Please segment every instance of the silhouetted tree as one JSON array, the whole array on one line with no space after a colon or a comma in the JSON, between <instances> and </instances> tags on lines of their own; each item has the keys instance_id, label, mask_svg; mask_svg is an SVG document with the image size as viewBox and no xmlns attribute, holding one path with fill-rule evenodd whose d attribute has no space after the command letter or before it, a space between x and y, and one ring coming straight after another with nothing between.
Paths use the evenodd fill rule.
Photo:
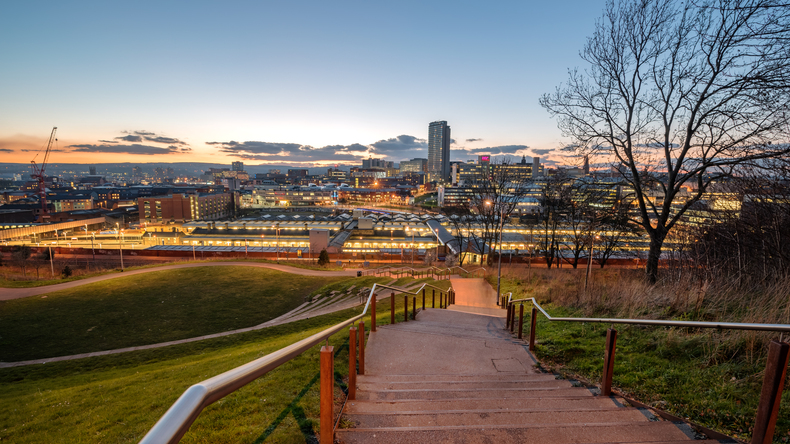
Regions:
<instances>
[{"instance_id":1,"label":"silhouetted tree","mask_svg":"<svg viewBox=\"0 0 790 444\"><path fill-rule=\"evenodd\" d=\"M634 217L651 239L645 275L650 282L656 282L659 258L667 235L695 202L700 201L712 183L731 176L734 168L742 164L785 155L790 151L785 142L788 126L790 95L790 30L786 5L776 0L703 0L699 2L674 2L663 0L616 0L609 3L581 53L587 69L570 71L568 80L552 94L543 95L540 104L556 118L564 135L571 138L573 151L607 160L633 190L638 210ZM694 191L687 198L682 196L682 187L694 184ZM655 201L647 195L656 190L659 196Z\"/></svg>"},{"instance_id":2,"label":"silhouetted tree","mask_svg":"<svg viewBox=\"0 0 790 444\"><path fill-rule=\"evenodd\" d=\"M330 263L330 259L329 255L326 249L322 249L319 255L318 261L318 265L324 266Z\"/></svg>"}]
</instances>

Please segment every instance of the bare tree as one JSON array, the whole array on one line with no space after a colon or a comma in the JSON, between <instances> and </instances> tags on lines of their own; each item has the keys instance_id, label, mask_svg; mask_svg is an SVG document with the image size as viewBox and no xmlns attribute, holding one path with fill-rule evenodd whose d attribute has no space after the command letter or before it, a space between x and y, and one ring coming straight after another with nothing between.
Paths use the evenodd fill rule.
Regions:
<instances>
[{"instance_id":1,"label":"bare tree","mask_svg":"<svg viewBox=\"0 0 790 444\"><path fill-rule=\"evenodd\" d=\"M615 0L609 4L581 53L588 69L570 71L568 81L554 92L541 97L541 105L556 117L563 134L573 140L572 151L602 157L609 161L633 190L637 204L634 218L651 238L645 276L651 283L657 280L658 263L666 236L693 204L701 199L711 184L730 176L737 165L788 154L790 150L785 142L788 127L790 86L790 50L787 6L775 0L702 0L700 4L655 0ZM690 186L694 189L688 197L681 197L681 188ZM658 191L656 200L649 198L649 193Z\"/></svg>"},{"instance_id":2,"label":"bare tree","mask_svg":"<svg viewBox=\"0 0 790 444\"><path fill-rule=\"evenodd\" d=\"M505 157L497 162L490 163L488 171L469 184L477 190L469 203L469 209L478 215L477 220L481 228L480 241L475 244L482 245L481 254L486 255L486 249L498 242L504 222L515 210L518 204L527 192L531 180L523 174L516 174L511 167L513 163L510 158Z\"/></svg>"},{"instance_id":3,"label":"bare tree","mask_svg":"<svg viewBox=\"0 0 790 444\"><path fill-rule=\"evenodd\" d=\"M541 195L538 199L541 207L541 225L544 233L538 242L539 246L548 268L551 268L556 262L556 266L560 267L560 240L558 229L567 212L567 206L571 200L570 193L569 178L564 174L561 173L550 177L546 180L546 184L541 190Z\"/></svg>"}]
</instances>

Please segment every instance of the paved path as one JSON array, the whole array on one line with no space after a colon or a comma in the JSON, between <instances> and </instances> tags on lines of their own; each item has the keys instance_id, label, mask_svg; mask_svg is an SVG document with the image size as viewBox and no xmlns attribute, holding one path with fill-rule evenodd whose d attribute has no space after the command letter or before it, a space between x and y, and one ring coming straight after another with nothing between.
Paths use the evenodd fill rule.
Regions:
<instances>
[{"instance_id":1,"label":"paved path","mask_svg":"<svg viewBox=\"0 0 790 444\"><path fill-rule=\"evenodd\" d=\"M483 278L451 278L451 283L456 293L455 304L450 306L450 310L494 316L505 316L504 310L496 305L496 292Z\"/></svg>"},{"instance_id":2,"label":"paved path","mask_svg":"<svg viewBox=\"0 0 790 444\"><path fill-rule=\"evenodd\" d=\"M375 442L385 444L427 443L574 444L634 443L673 444L691 442L694 438L688 425L662 421L649 410L626 407L622 398L598 396L595 390L582 387L549 373L542 373L534 367L535 359L524 342L516 339L504 328L504 310L491 307L491 293L479 282L471 280L453 280L456 296L457 310L427 309L418 313L415 321L380 326L377 332L371 332L366 347L365 374L357 376L356 399L347 402L343 415L353 428L338 429L335 436L344 444ZM493 310L482 315L461 310Z\"/></svg>"},{"instance_id":3,"label":"paved path","mask_svg":"<svg viewBox=\"0 0 790 444\"><path fill-rule=\"evenodd\" d=\"M247 262L201 262L197 263L180 264L134 270L117 273L112 273L64 283L38 287L22 288L0 288L0 300L11 300L44 294L106 280L146 273L176 269L213 266L242 266L262 268L266 268L298 275L331 277L336 276L356 276L357 269L338 271L324 271L299 268L278 264Z\"/></svg>"}]
</instances>

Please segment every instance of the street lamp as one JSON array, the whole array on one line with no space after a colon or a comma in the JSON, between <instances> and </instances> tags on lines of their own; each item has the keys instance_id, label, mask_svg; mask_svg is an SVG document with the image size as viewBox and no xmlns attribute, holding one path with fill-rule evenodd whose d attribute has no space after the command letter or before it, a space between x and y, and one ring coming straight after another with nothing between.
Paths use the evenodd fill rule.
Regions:
<instances>
[{"instance_id":1,"label":"street lamp","mask_svg":"<svg viewBox=\"0 0 790 444\"><path fill-rule=\"evenodd\" d=\"M592 264L594 249L594 245L595 239L600 239L600 236L594 236L590 235L590 247L589 258L588 258L584 289L587 290L588 281L591 275Z\"/></svg>"},{"instance_id":2,"label":"street lamp","mask_svg":"<svg viewBox=\"0 0 790 444\"><path fill-rule=\"evenodd\" d=\"M279 223L275 225L272 225L272 228L275 229L276 233L276 259L278 264L279 262L279 232L280 228Z\"/></svg>"},{"instance_id":3,"label":"street lamp","mask_svg":"<svg viewBox=\"0 0 790 444\"><path fill-rule=\"evenodd\" d=\"M500 301L501 295L500 296L501 284L501 267L502 245L502 235L504 223L504 208L500 206L500 219L499 242L498 267L497 288L497 305L501 305ZM493 209L492 201L486 201L485 205L491 205Z\"/></svg>"}]
</instances>

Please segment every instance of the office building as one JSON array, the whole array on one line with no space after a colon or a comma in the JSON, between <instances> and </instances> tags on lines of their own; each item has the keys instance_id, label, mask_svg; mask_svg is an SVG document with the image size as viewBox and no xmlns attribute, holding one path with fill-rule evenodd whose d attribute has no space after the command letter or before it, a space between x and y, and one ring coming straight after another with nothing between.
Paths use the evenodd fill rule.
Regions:
<instances>
[{"instance_id":1,"label":"office building","mask_svg":"<svg viewBox=\"0 0 790 444\"><path fill-rule=\"evenodd\" d=\"M232 171L236 171L239 172L244 171L244 163L241 161L236 161L232 162Z\"/></svg>"},{"instance_id":2,"label":"office building","mask_svg":"<svg viewBox=\"0 0 790 444\"><path fill-rule=\"evenodd\" d=\"M435 180L439 182L449 180L450 174L450 137L451 131L446 121L436 121L429 124L429 138L427 170L432 181Z\"/></svg>"},{"instance_id":3,"label":"office building","mask_svg":"<svg viewBox=\"0 0 790 444\"><path fill-rule=\"evenodd\" d=\"M427 159L423 158L415 158L408 161L402 161L399 165L401 172L425 172L427 165Z\"/></svg>"}]
</instances>

